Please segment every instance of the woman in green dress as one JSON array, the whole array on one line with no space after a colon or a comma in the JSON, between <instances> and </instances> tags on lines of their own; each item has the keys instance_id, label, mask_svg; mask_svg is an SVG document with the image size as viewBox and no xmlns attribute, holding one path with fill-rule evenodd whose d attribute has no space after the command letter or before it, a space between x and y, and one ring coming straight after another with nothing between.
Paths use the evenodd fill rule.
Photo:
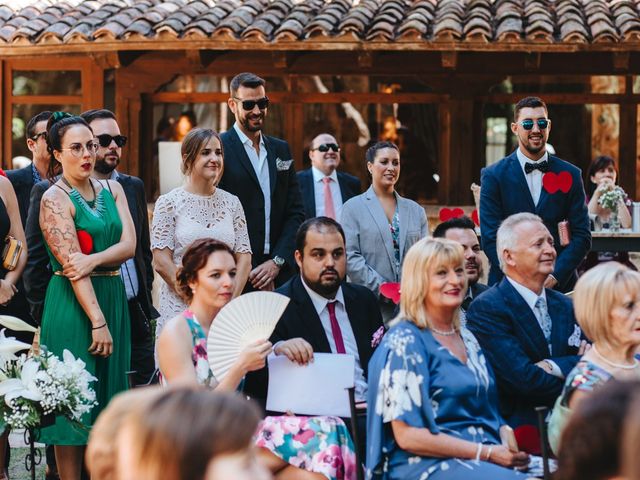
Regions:
<instances>
[{"instance_id":1,"label":"woman in green dress","mask_svg":"<svg viewBox=\"0 0 640 480\"><path fill-rule=\"evenodd\" d=\"M89 431L95 419L113 395L127 388L126 372L129 368L130 344L129 319L125 289L119 273L120 265L135 254L135 233L124 192L117 182L91 179L97 147L97 143L89 126L82 118L56 111L49 121L47 141L52 158L50 172L59 169L63 175L43 194L39 221L50 258L53 275L47 289L42 320L41 344L60 357L65 349L86 363L86 368L98 379L93 385L97 395L97 406L81 420L84 428L72 424L63 418L57 418L55 425L42 429L41 441L54 445L58 469L62 480L80 480L83 454Z\"/></svg>"}]
</instances>

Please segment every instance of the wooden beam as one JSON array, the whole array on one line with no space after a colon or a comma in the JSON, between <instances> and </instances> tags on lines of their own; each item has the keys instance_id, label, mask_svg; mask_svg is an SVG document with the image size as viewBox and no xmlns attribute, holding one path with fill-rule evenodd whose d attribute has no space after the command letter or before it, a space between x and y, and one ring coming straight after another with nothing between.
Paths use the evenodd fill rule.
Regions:
<instances>
[{"instance_id":1,"label":"wooden beam","mask_svg":"<svg viewBox=\"0 0 640 480\"><path fill-rule=\"evenodd\" d=\"M439 162L438 173L439 177L437 197L439 203L443 205L447 205L449 201L451 182L450 166L451 164L451 144L452 140L451 131L451 107L449 102L439 104L438 108L439 124L440 128L439 137Z\"/></svg>"},{"instance_id":2,"label":"wooden beam","mask_svg":"<svg viewBox=\"0 0 640 480\"><path fill-rule=\"evenodd\" d=\"M118 58L120 65L125 67L131 65L135 61L146 53L146 50L133 50L129 51L117 51Z\"/></svg>"},{"instance_id":3,"label":"wooden beam","mask_svg":"<svg viewBox=\"0 0 640 480\"><path fill-rule=\"evenodd\" d=\"M92 58L96 65L100 67L105 70L115 68L120 68L121 66L120 59L116 51L110 52L95 53L89 54L89 57Z\"/></svg>"},{"instance_id":4,"label":"wooden beam","mask_svg":"<svg viewBox=\"0 0 640 480\"><path fill-rule=\"evenodd\" d=\"M454 69L457 67L458 59L458 51L442 51L441 54L441 64L443 68L448 69Z\"/></svg>"},{"instance_id":5,"label":"wooden beam","mask_svg":"<svg viewBox=\"0 0 640 480\"><path fill-rule=\"evenodd\" d=\"M516 103L518 100L527 96L541 96L546 103L577 104L613 104L636 103L640 102L640 95L636 94L630 96L623 94L598 94L588 93L584 94L562 93L543 93L535 92L523 93L506 93L483 95L478 98L485 103Z\"/></svg>"},{"instance_id":6,"label":"wooden beam","mask_svg":"<svg viewBox=\"0 0 640 480\"><path fill-rule=\"evenodd\" d=\"M62 104L76 104L81 105L84 99L83 95L27 95L11 96L10 94L8 103L13 104L32 104L39 105Z\"/></svg>"},{"instance_id":7,"label":"wooden beam","mask_svg":"<svg viewBox=\"0 0 640 480\"><path fill-rule=\"evenodd\" d=\"M630 51L625 51L623 52L615 52L611 55L613 55L613 65L615 72L619 72L623 71L624 72L628 71L630 63Z\"/></svg>"},{"instance_id":8,"label":"wooden beam","mask_svg":"<svg viewBox=\"0 0 640 480\"><path fill-rule=\"evenodd\" d=\"M620 184L625 191L629 193L630 197L635 199L640 198L640 190L638 185L636 172L638 163L638 113L638 109L637 105L620 105L619 142L619 153L618 162L619 174L618 176Z\"/></svg>"}]
</instances>

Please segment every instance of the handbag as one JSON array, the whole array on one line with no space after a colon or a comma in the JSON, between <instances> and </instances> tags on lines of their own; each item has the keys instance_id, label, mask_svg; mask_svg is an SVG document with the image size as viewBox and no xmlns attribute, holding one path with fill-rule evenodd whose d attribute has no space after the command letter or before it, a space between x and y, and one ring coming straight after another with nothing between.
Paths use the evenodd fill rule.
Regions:
<instances>
[{"instance_id":1,"label":"handbag","mask_svg":"<svg viewBox=\"0 0 640 480\"><path fill-rule=\"evenodd\" d=\"M2 254L2 265L6 270L11 271L15 269L20 258L21 254L23 250L23 242L8 234L5 239L5 243Z\"/></svg>"}]
</instances>

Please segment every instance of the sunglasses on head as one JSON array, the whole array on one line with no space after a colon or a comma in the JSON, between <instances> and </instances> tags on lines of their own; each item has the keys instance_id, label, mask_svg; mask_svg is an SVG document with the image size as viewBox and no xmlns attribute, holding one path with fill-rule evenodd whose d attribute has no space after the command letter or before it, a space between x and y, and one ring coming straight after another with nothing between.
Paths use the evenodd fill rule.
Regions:
<instances>
[{"instance_id":1,"label":"sunglasses on head","mask_svg":"<svg viewBox=\"0 0 640 480\"><path fill-rule=\"evenodd\" d=\"M47 137L47 132L45 131L38 133L31 137L29 138L35 142L41 137L46 141Z\"/></svg>"},{"instance_id":2,"label":"sunglasses on head","mask_svg":"<svg viewBox=\"0 0 640 480\"><path fill-rule=\"evenodd\" d=\"M243 109L247 111L250 111L254 109L256 104L260 110L264 110L268 108L269 104L269 100L266 96L257 100L244 100L234 97L237 101L241 102Z\"/></svg>"},{"instance_id":3,"label":"sunglasses on head","mask_svg":"<svg viewBox=\"0 0 640 480\"><path fill-rule=\"evenodd\" d=\"M336 153L340 151L339 145L338 145L334 143L324 143L326 144L321 144L311 150L317 150L323 153L325 153L331 150Z\"/></svg>"},{"instance_id":4,"label":"sunglasses on head","mask_svg":"<svg viewBox=\"0 0 640 480\"><path fill-rule=\"evenodd\" d=\"M534 124L534 120L531 119L526 119L516 123L519 123L524 129L528 131L533 129ZM541 118L535 120L535 122L540 130L544 130L547 128L550 121L549 119Z\"/></svg>"},{"instance_id":5,"label":"sunglasses on head","mask_svg":"<svg viewBox=\"0 0 640 480\"><path fill-rule=\"evenodd\" d=\"M107 134L104 134L96 136L101 147L106 148L110 146L113 140L117 146L121 148L125 146L127 142L127 137L122 135L118 135L114 136Z\"/></svg>"}]
</instances>

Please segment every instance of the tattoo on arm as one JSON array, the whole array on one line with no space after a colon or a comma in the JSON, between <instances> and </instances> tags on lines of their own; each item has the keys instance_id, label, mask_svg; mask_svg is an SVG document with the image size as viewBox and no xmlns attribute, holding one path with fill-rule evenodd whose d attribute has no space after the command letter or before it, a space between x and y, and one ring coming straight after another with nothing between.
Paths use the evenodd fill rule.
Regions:
<instances>
[{"instance_id":1,"label":"tattoo on arm","mask_svg":"<svg viewBox=\"0 0 640 480\"><path fill-rule=\"evenodd\" d=\"M74 222L68 207L66 207L57 199L52 195L43 198L40 216L40 224L44 238L48 245L51 251L60 263L66 263L70 254L75 253L80 251Z\"/></svg>"}]
</instances>

